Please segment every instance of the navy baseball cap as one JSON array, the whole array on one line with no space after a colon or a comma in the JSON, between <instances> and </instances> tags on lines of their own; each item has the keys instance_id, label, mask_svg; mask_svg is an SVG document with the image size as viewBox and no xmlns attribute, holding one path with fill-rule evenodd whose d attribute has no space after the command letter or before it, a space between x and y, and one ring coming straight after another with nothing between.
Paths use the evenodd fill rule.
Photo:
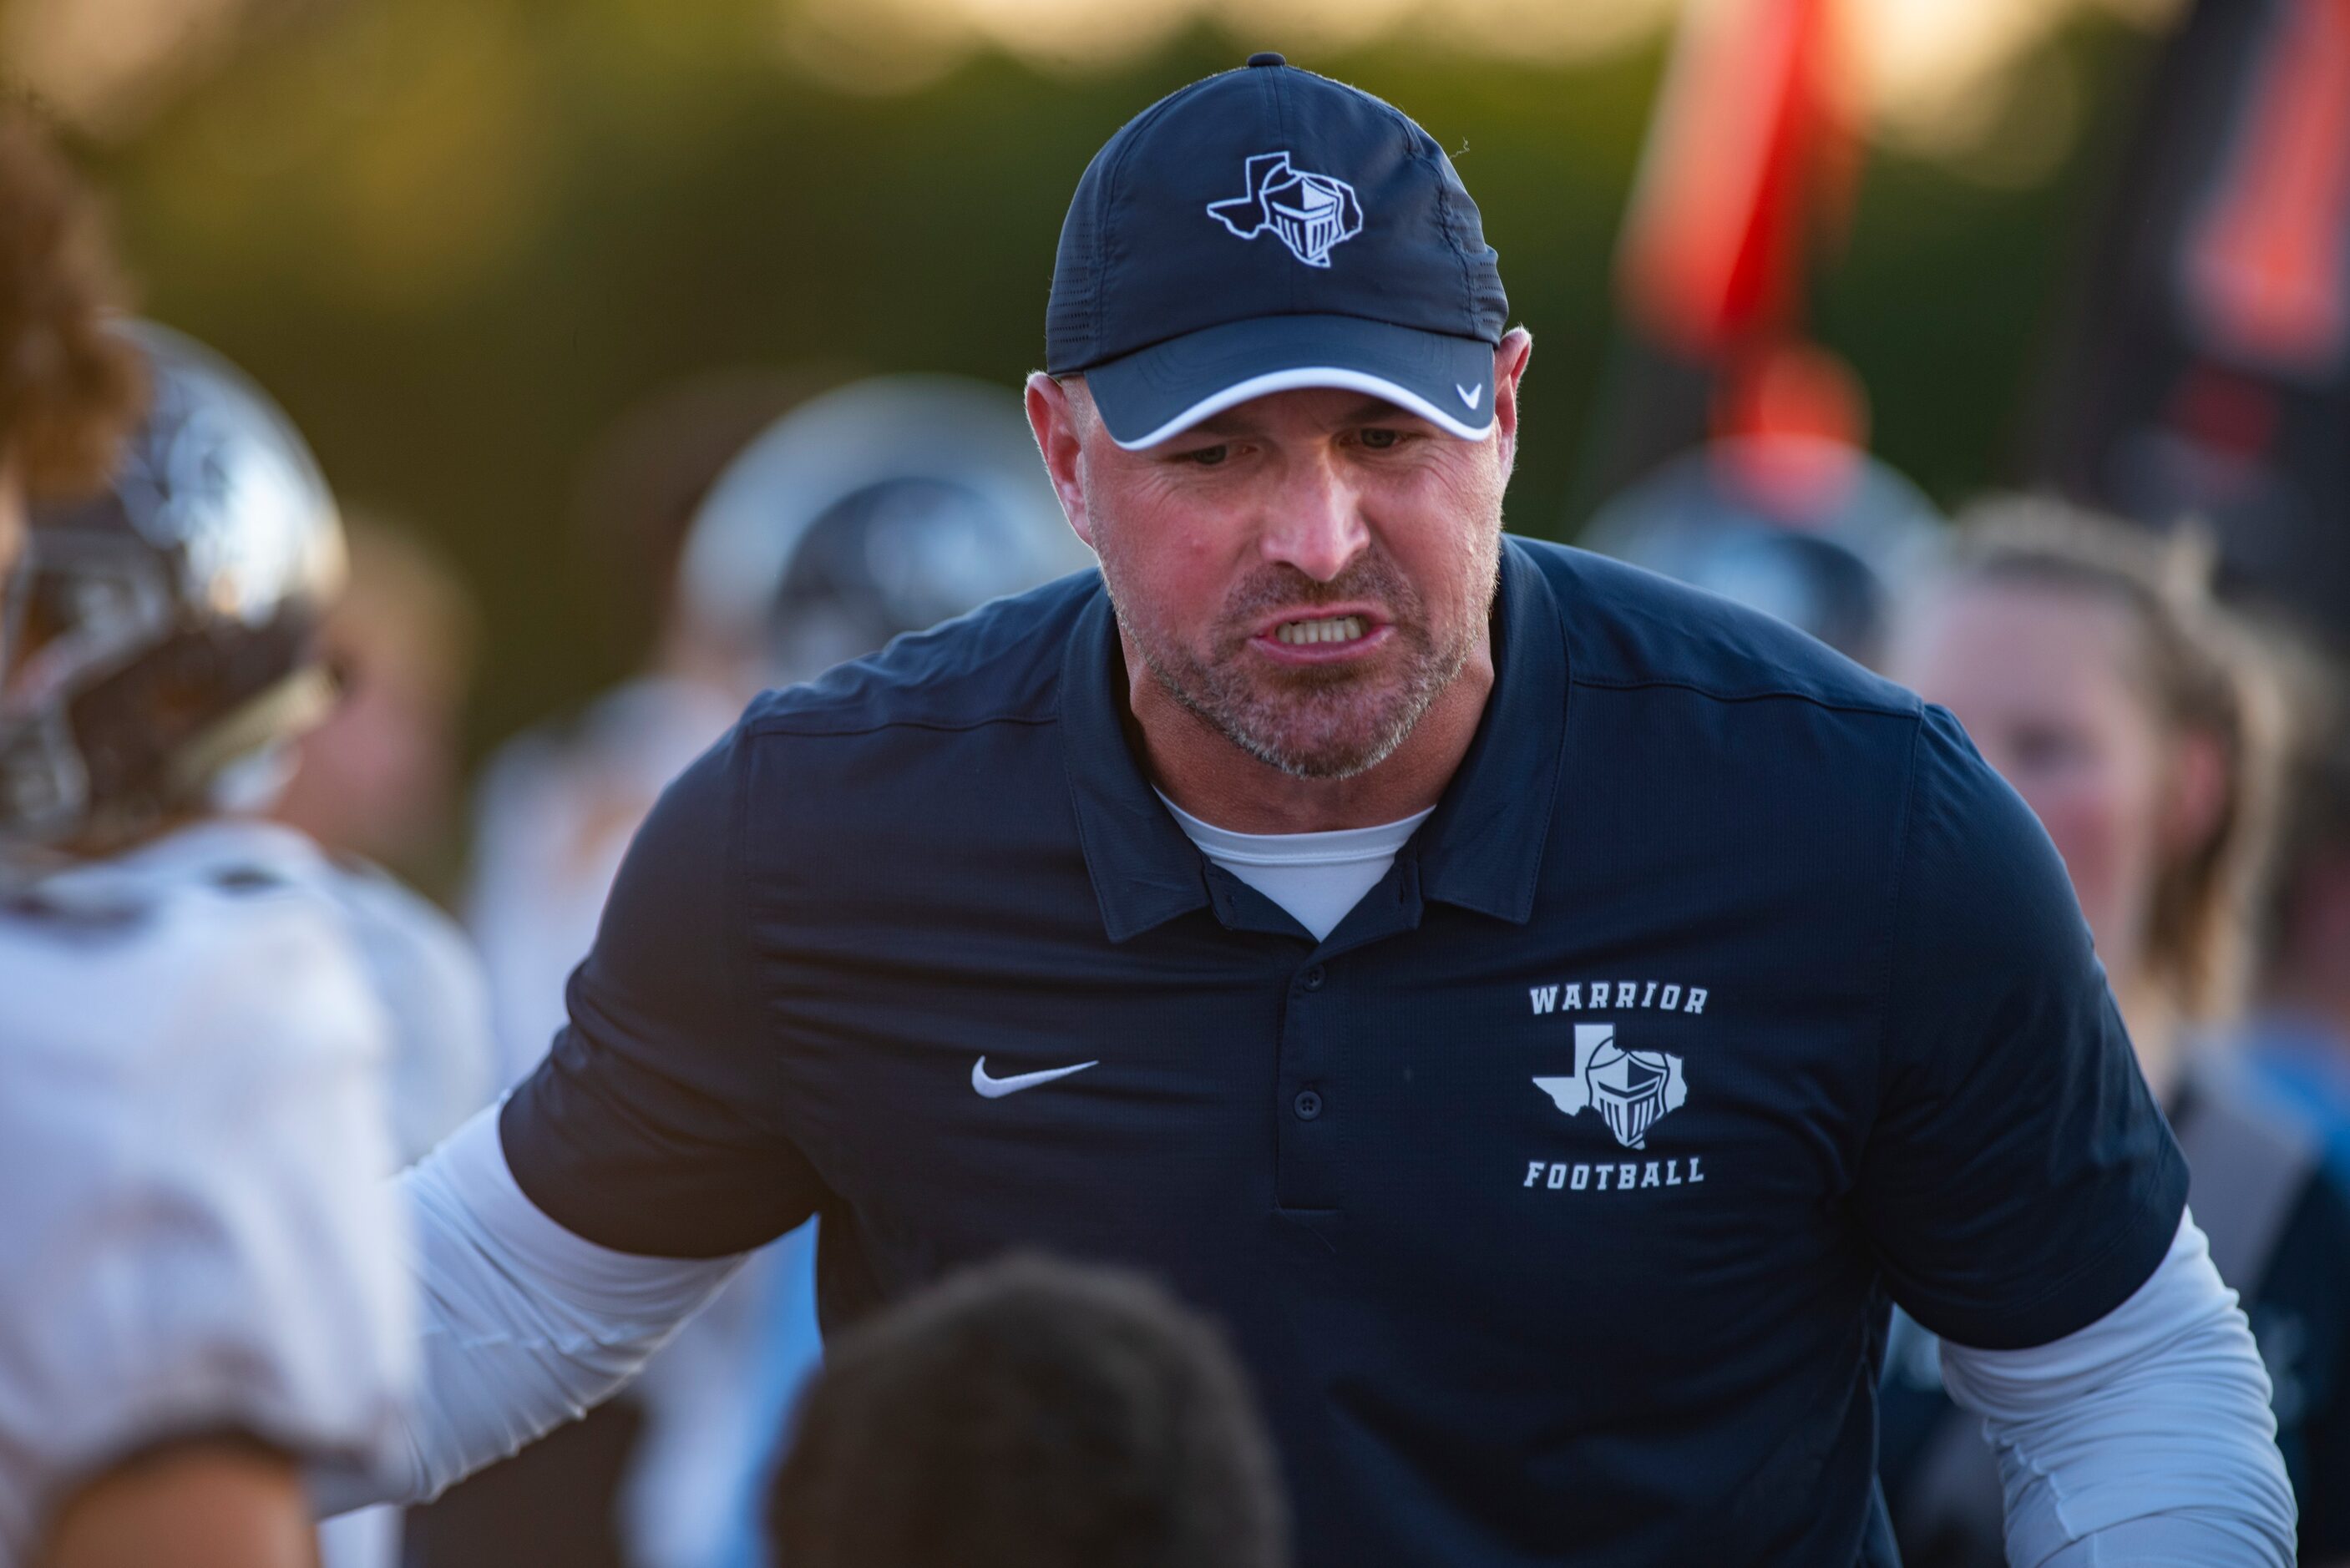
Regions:
<instances>
[{"instance_id":1,"label":"navy baseball cap","mask_svg":"<svg viewBox=\"0 0 2350 1568\"><path fill-rule=\"evenodd\" d=\"M1082 176L1061 234L1047 317L1046 369L1055 376L1083 373L1111 438L1128 450L1151 446L1232 405L1272 392L1308 387L1357 389L1389 400L1464 439L1482 439L1492 428L1492 352L1505 328L1507 300L1475 206L1439 144L1403 113L1370 95L1260 53L1244 67L1191 84L1135 117L1099 151Z\"/></svg>"}]
</instances>

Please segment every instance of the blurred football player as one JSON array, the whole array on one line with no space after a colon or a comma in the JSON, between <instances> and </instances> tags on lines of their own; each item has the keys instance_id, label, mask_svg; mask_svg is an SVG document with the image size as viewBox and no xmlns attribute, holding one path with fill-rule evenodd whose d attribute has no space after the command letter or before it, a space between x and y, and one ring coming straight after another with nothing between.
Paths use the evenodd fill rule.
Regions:
<instances>
[{"instance_id":1,"label":"blurred football player","mask_svg":"<svg viewBox=\"0 0 2350 1568\"><path fill-rule=\"evenodd\" d=\"M804 373L726 369L665 385L629 407L593 441L573 488L571 556L595 585L594 625L626 663L642 663L642 673L595 700L573 720L534 726L492 757L477 798L466 913L490 974L501 1083L522 1076L545 1050L567 972L587 943L620 847L663 784L660 758L691 756L733 718L749 659L743 646L700 622L672 588L683 540L715 477L753 437L820 383ZM641 1423L634 1399L617 1399L409 1515L410 1561L419 1568L494 1568L530 1556L564 1562L570 1568L618 1568L623 1554L610 1507L580 1507L577 1500L615 1496Z\"/></svg>"},{"instance_id":2,"label":"blurred football player","mask_svg":"<svg viewBox=\"0 0 2350 1568\"><path fill-rule=\"evenodd\" d=\"M456 575L417 540L387 523L345 518L348 578L319 626L318 647L340 690L331 712L290 741L252 805L310 838L328 857L324 888L338 905L392 1029L387 1082L395 1163L412 1163L497 1092L498 1060L482 963L460 925L377 862L411 867L425 857L454 804L456 728L475 635L472 607ZM320 1528L327 1568L390 1568L399 1556L400 1511L386 1508L328 1520Z\"/></svg>"},{"instance_id":3,"label":"blurred football player","mask_svg":"<svg viewBox=\"0 0 2350 1568\"><path fill-rule=\"evenodd\" d=\"M411 526L368 508L343 508L350 581L325 620L321 642L345 689L335 713L298 742L299 766L271 815L330 850L390 867L430 887L442 870L460 778L460 723L473 678L482 630L478 607L455 565Z\"/></svg>"},{"instance_id":4,"label":"blurred football player","mask_svg":"<svg viewBox=\"0 0 2350 1568\"><path fill-rule=\"evenodd\" d=\"M671 628L656 670L601 699L567 735L526 734L500 754L484 786L471 913L490 971L511 1074L533 1067L564 1021L564 978L589 946L605 895L631 836L663 784L721 733L761 687L795 683L984 603L1092 564L1062 522L1015 402L992 389L946 377L905 376L863 381L818 397L774 422L718 478L696 514L679 563ZM759 1501L781 1412L816 1358L812 1227L769 1247L665 1350L634 1389L647 1423L624 1484L621 1511L629 1560L643 1568L729 1568L757 1560Z\"/></svg>"},{"instance_id":5,"label":"blurred football player","mask_svg":"<svg viewBox=\"0 0 2350 1568\"><path fill-rule=\"evenodd\" d=\"M677 565L671 610L650 669L598 700L573 723L526 732L492 759L481 794L468 917L488 967L507 1077L516 1079L534 1067L563 1020L563 981L588 947L620 853L662 786L727 727L762 687L794 683L983 603L1091 563L1061 524L1024 426L989 389L945 377L904 377L872 379L823 395L772 423L701 495Z\"/></svg>"},{"instance_id":6,"label":"blurred football player","mask_svg":"<svg viewBox=\"0 0 2350 1568\"><path fill-rule=\"evenodd\" d=\"M1883 657L1894 601L1931 554L1940 519L1932 504L1911 482L1866 451L1867 423L1866 392L1842 362L1820 351L1790 347L1772 357L1724 398L1715 439L1673 458L1608 500L1592 517L1581 544L1773 615L1862 663L1876 666Z\"/></svg>"},{"instance_id":7,"label":"blurred football player","mask_svg":"<svg viewBox=\"0 0 2350 1568\"><path fill-rule=\"evenodd\" d=\"M309 651L317 612L344 564L334 513L307 452L265 399L203 350L152 327L109 328L80 198L21 123L0 120L0 554L16 555L20 480L54 493L112 476L96 499L36 506L0 608L0 1222L10 1261L0 1275L0 1562L57 1568L303 1568L318 1552L296 1464L317 1457L369 1466L387 1458L413 1365L411 1295L400 1265L400 1217L380 1186L390 1156L380 1079L388 1026L308 846L288 831L225 816L223 805L254 788L256 757L325 706L332 684ZM150 396L146 417L118 456L108 439L133 407L143 358Z\"/></svg>"},{"instance_id":8,"label":"blurred football player","mask_svg":"<svg viewBox=\"0 0 2350 1568\"><path fill-rule=\"evenodd\" d=\"M411 1162L494 1096L500 1083L485 978L469 939L454 921L378 863L410 868L429 858L454 805L458 721L477 631L472 604L454 572L414 536L383 521L346 522L349 580L321 626L320 646L343 689L332 714L295 741L287 782L268 815L305 834L328 853L337 876L334 884L396 1028L390 1078L394 1141L400 1164Z\"/></svg>"}]
</instances>

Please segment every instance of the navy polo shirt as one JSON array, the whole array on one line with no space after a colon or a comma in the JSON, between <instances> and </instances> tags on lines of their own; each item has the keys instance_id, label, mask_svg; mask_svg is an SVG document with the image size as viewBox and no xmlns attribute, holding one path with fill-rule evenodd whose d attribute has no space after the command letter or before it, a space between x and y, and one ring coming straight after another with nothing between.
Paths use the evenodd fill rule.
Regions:
<instances>
[{"instance_id":1,"label":"navy polo shirt","mask_svg":"<svg viewBox=\"0 0 2350 1568\"><path fill-rule=\"evenodd\" d=\"M1018 1246L1142 1266L1222 1321L1255 1380L1284 1463L1302 1564L1841 1563L1875 1560L1873 1387L1887 1297L1950 1340L1988 1348L2040 1345L2098 1319L2150 1275L2179 1221L2186 1169L2139 1076L2057 856L1948 715L1759 615L1587 554L1510 539L1493 621L1497 684L1463 766L1385 877L1323 942L1199 853L1155 797L1136 757L1115 620L1097 577L1065 579L754 703L734 731L672 784L638 836L568 997L571 1023L503 1115L504 1145L524 1191L578 1235L630 1252L696 1257L749 1249L819 1213L822 1312L835 1326L973 1261Z\"/></svg>"}]
</instances>

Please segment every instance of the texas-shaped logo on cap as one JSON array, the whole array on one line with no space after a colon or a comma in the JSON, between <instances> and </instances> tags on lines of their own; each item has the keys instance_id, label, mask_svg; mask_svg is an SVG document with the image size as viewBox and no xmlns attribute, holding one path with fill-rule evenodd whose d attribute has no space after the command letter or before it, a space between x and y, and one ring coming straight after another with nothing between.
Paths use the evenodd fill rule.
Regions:
<instances>
[{"instance_id":1,"label":"texas-shaped logo on cap","mask_svg":"<svg viewBox=\"0 0 2350 1568\"><path fill-rule=\"evenodd\" d=\"M1331 176L1295 170L1287 151L1250 156L1245 163L1246 194L1209 203L1205 211L1243 241L1271 232L1301 263L1322 269L1330 266L1329 250L1361 232L1363 213L1353 186Z\"/></svg>"}]
</instances>

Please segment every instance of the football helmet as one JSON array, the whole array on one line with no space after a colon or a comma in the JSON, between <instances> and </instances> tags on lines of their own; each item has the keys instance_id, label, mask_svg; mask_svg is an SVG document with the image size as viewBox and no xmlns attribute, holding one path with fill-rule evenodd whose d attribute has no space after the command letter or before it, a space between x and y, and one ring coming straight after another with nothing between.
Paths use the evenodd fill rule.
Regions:
<instances>
[{"instance_id":1,"label":"football helmet","mask_svg":"<svg viewBox=\"0 0 2350 1568\"><path fill-rule=\"evenodd\" d=\"M1783 620L1866 665L1881 657L1896 599L1939 546L1942 520L1930 501L1909 481L1877 459L1838 443L1784 437L1724 439L1675 459L1603 505L1578 541L1586 546L1726 597Z\"/></svg>"},{"instance_id":2,"label":"football helmet","mask_svg":"<svg viewBox=\"0 0 2350 1568\"><path fill-rule=\"evenodd\" d=\"M0 844L104 848L137 836L173 815L206 809L225 771L304 730L331 708L337 686L317 648L317 626L347 572L343 535L334 501L307 445L280 410L240 371L198 343L149 322L123 326L147 364L151 399L106 489L88 500L34 508L26 554L0 606Z\"/></svg>"},{"instance_id":3,"label":"football helmet","mask_svg":"<svg viewBox=\"0 0 2350 1568\"><path fill-rule=\"evenodd\" d=\"M918 374L863 380L820 397L785 415L751 442L713 484L689 533L680 582L686 613L762 650L765 680L794 682L999 597L1093 566L1093 557L1064 521L1015 396L972 379Z\"/></svg>"}]
</instances>

